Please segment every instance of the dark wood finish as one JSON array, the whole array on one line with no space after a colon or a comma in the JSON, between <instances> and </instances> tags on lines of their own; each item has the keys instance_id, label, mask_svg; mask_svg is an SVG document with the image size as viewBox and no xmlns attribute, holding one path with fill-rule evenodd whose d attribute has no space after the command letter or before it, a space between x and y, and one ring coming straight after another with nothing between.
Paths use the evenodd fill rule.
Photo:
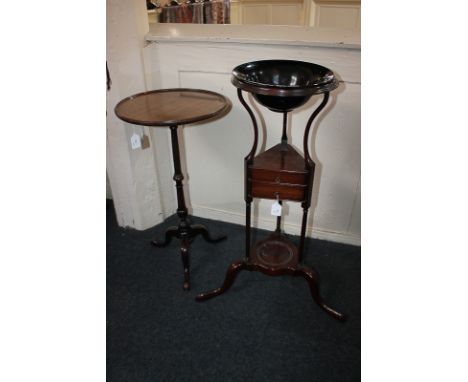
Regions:
<instances>
[{"instance_id":1,"label":"dark wood finish","mask_svg":"<svg viewBox=\"0 0 468 382\"><path fill-rule=\"evenodd\" d=\"M190 276L189 245L199 234L207 241L213 244L225 239L227 236L212 237L206 227L200 224L190 224L188 218L188 211L186 205L183 186L183 176L181 168L178 134L178 125L198 122L221 116L229 111L231 105L228 99L221 95L210 91L194 89L163 89L136 94L126 98L118 103L115 108L115 113L120 119L133 124L149 126L169 126L171 133L171 138L174 168L175 173L173 179L175 183L178 204L177 213L179 220L178 226L169 227L166 231L163 240L151 240L152 244L157 247L166 247L174 237L180 240L181 255L184 273L183 290L190 290Z\"/></svg>"},{"instance_id":2,"label":"dark wood finish","mask_svg":"<svg viewBox=\"0 0 468 382\"><path fill-rule=\"evenodd\" d=\"M329 92L337 87L338 83L332 72L326 68L309 63L280 60L254 62L238 66L234 69L231 81L237 88L239 100L251 117L254 131L254 139L252 148L244 160L246 215L246 243L245 258L234 262L229 267L222 286L209 292L199 294L195 300L202 302L226 292L233 284L241 270L256 271L272 276L290 275L303 277L308 283L313 300L326 312L337 320L343 321L346 317L327 305L321 297L316 271L302 263L308 212L310 205L315 166L308 150L308 137L312 123L328 102ZM281 204L283 199L301 202L303 213L299 249L281 233L281 217L277 217L276 231L266 239L258 242L251 246L251 202L254 197L260 198L275 199ZM281 143L256 156L258 137L258 128L254 113L242 97L242 90L249 91L259 103L273 111L283 113L283 126ZM305 103L311 95L324 93L324 97L320 105L312 114L307 123L304 136L304 156L298 153L287 141L287 112Z\"/></svg>"},{"instance_id":3,"label":"dark wood finish","mask_svg":"<svg viewBox=\"0 0 468 382\"><path fill-rule=\"evenodd\" d=\"M175 175L172 177L176 184L176 188L177 200L178 204L177 213L180 219L180 226L186 226L187 224L186 220L188 213L186 206L184 194L182 181L184 177L181 171L180 155L179 148L178 136L177 131L177 126L170 126L171 134L171 138L173 157Z\"/></svg>"},{"instance_id":4,"label":"dark wood finish","mask_svg":"<svg viewBox=\"0 0 468 382\"><path fill-rule=\"evenodd\" d=\"M289 176L304 176L308 171L307 163L304 161L304 157L297 152L292 145L280 143L260 154L255 157L250 168L257 170L264 170L285 173L285 175L292 174Z\"/></svg>"},{"instance_id":5,"label":"dark wood finish","mask_svg":"<svg viewBox=\"0 0 468 382\"><path fill-rule=\"evenodd\" d=\"M181 239L181 255L184 271L184 278L183 289L185 290L189 290L190 288L190 276L189 265L190 267L189 260L189 245L190 243L188 239Z\"/></svg>"},{"instance_id":6,"label":"dark wood finish","mask_svg":"<svg viewBox=\"0 0 468 382\"><path fill-rule=\"evenodd\" d=\"M265 95L286 97L291 93L296 90L302 91L299 95L316 94L323 92L320 87L324 85L332 85L337 86L334 74L330 69L314 63L294 60L260 60L239 65L232 70L232 78L244 83L253 86L249 91L255 93L264 88L268 89ZM278 94L274 93L274 89L282 89L284 93Z\"/></svg>"},{"instance_id":7,"label":"dark wood finish","mask_svg":"<svg viewBox=\"0 0 468 382\"><path fill-rule=\"evenodd\" d=\"M248 177L248 168L252 162L256 152L258 143L258 127L256 119L254 114L252 110L243 98L241 89L237 89L237 92L239 100L246 110L251 118L254 132L253 144L251 149L247 155L244 159L244 197L246 204L246 222L245 233L246 237L245 250L246 257L249 258L249 254L251 242L251 206L252 198L250 190L251 186L251 183Z\"/></svg>"},{"instance_id":8,"label":"dark wood finish","mask_svg":"<svg viewBox=\"0 0 468 382\"><path fill-rule=\"evenodd\" d=\"M252 121L254 132L254 136L253 143L252 147L250 151L244 159L245 162L250 163L253 159L254 156L257 149L258 139L258 127L256 119L254 114L252 110L248 105L243 98L241 89L237 90L238 97L241 103L247 111Z\"/></svg>"},{"instance_id":9,"label":"dark wood finish","mask_svg":"<svg viewBox=\"0 0 468 382\"><path fill-rule=\"evenodd\" d=\"M250 259L248 258L236 261L231 264L228 269L222 286L209 292L202 293L196 296L196 301L202 302L226 292L233 284L237 276L242 270L253 271L257 271L270 276L281 276L286 275L303 277L307 281L312 297L316 304L332 317L340 321L346 321L346 316L330 307L323 299L320 293L317 272L311 268L299 263L298 258L298 251L294 244L290 242L281 234L274 233L270 237L255 244L251 251Z\"/></svg>"},{"instance_id":10,"label":"dark wood finish","mask_svg":"<svg viewBox=\"0 0 468 382\"><path fill-rule=\"evenodd\" d=\"M301 228L301 232L299 250L299 262L302 262L303 258L304 246L306 229L307 225L308 207L309 209L308 204L304 203L302 204L303 210L303 216Z\"/></svg>"},{"instance_id":11,"label":"dark wood finish","mask_svg":"<svg viewBox=\"0 0 468 382\"><path fill-rule=\"evenodd\" d=\"M297 201L301 202L305 200L306 194L306 186L300 185L295 185L280 183L274 183L257 181L253 180L252 183L251 195L253 197L269 199L277 199L284 200Z\"/></svg>"},{"instance_id":12,"label":"dark wood finish","mask_svg":"<svg viewBox=\"0 0 468 382\"><path fill-rule=\"evenodd\" d=\"M279 184L284 183L284 184L307 185L307 173L280 171L261 169L250 167L251 171L252 179L260 181L270 182Z\"/></svg>"},{"instance_id":13,"label":"dark wood finish","mask_svg":"<svg viewBox=\"0 0 468 382\"><path fill-rule=\"evenodd\" d=\"M332 71L322 66L307 62L286 60L263 60L240 65L233 69L231 81L233 85L242 90L250 92L259 103L273 111L283 113L288 112L303 105L315 94L327 93L335 89L339 84Z\"/></svg>"},{"instance_id":14,"label":"dark wood finish","mask_svg":"<svg viewBox=\"0 0 468 382\"><path fill-rule=\"evenodd\" d=\"M295 268L298 264L298 250L296 246L283 235L279 232L275 232L269 236L269 237L254 244L251 250L251 262L255 264L261 264L272 270L286 268Z\"/></svg>"},{"instance_id":15,"label":"dark wood finish","mask_svg":"<svg viewBox=\"0 0 468 382\"><path fill-rule=\"evenodd\" d=\"M286 200L305 202L307 195L308 179L309 169L302 156L290 145L286 143L280 143L255 157L250 165L247 166L247 175L249 180L251 196L260 198Z\"/></svg>"},{"instance_id":16,"label":"dark wood finish","mask_svg":"<svg viewBox=\"0 0 468 382\"><path fill-rule=\"evenodd\" d=\"M212 291L200 294L196 296L196 302L203 302L209 299L225 293L233 284L239 272L243 270L260 272L270 276L281 276L286 275L303 277L307 282L314 302L329 315L338 320L343 322L346 320L346 316L333 308L326 304L321 295L316 273L313 269L303 265L296 268L278 268L272 269L266 266L256 263L249 262L246 260L239 260L232 263L229 267L224 281L221 287L217 288Z\"/></svg>"},{"instance_id":17,"label":"dark wood finish","mask_svg":"<svg viewBox=\"0 0 468 382\"><path fill-rule=\"evenodd\" d=\"M275 232L279 234L281 233L281 215L279 216L277 216L277 220ZM283 201L279 200L279 195L278 198L278 202L282 207L282 202Z\"/></svg>"},{"instance_id":18,"label":"dark wood finish","mask_svg":"<svg viewBox=\"0 0 468 382\"><path fill-rule=\"evenodd\" d=\"M246 226L245 231L246 235L245 246L246 244L245 253L247 258L251 257L250 256L251 235L251 201L247 201L249 202L246 202Z\"/></svg>"},{"instance_id":19,"label":"dark wood finish","mask_svg":"<svg viewBox=\"0 0 468 382\"><path fill-rule=\"evenodd\" d=\"M221 94L205 90L193 89L167 89L155 90L136 94L124 99L117 104L115 108L115 113L120 119L133 124L148 126L171 126L188 124L203 121L220 116L229 110L230 106L229 100Z\"/></svg>"},{"instance_id":20,"label":"dark wood finish","mask_svg":"<svg viewBox=\"0 0 468 382\"><path fill-rule=\"evenodd\" d=\"M303 147L304 151L304 155L306 162L309 167L314 167L315 165L309 153L308 146L308 141L309 133L312 123L315 119L317 116L323 109L327 103L329 98L329 93L325 93L323 99L321 103L318 107L312 114L307 123L306 126L304 134Z\"/></svg>"},{"instance_id":21,"label":"dark wood finish","mask_svg":"<svg viewBox=\"0 0 468 382\"><path fill-rule=\"evenodd\" d=\"M287 138L287 112L284 112L283 115L283 128L281 142L283 144L287 144L288 139Z\"/></svg>"},{"instance_id":22,"label":"dark wood finish","mask_svg":"<svg viewBox=\"0 0 468 382\"><path fill-rule=\"evenodd\" d=\"M295 88L277 87L265 85L261 86L256 85L251 83L247 83L238 79L239 78L232 77L231 82L234 86L245 91L250 92L254 94L258 94L267 96L282 97L307 97L308 100L312 94L319 94L332 91L338 87L339 83L336 79L333 80L329 83L318 86L315 91L311 88ZM264 105L264 106L268 107L268 105Z\"/></svg>"}]
</instances>

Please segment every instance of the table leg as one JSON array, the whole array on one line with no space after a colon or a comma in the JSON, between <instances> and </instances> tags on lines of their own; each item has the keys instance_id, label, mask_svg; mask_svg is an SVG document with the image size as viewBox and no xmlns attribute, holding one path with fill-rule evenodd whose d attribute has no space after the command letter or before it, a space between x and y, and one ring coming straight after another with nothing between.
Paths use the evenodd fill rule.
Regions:
<instances>
[{"instance_id":1,"label":"table leg","mask_svg":"<svg viewBox=\"0 0 468 382\"><path fill-rule=\"evenodd\" d=\"M184 290L188 290L190 289L189 278L190 280L189 267L190 267L189 260L189 244L190 244L188 239L182 239L181 242L181 256L183 265L184 273L184 279L183 288Z\"/></svg>"},{"instance_id":2,"label":"table leg","mask_svg":"<svg viewBox=\"0 0 468 382\"><path fill-rule=\"evenodd\" d=\"M177 131L178 126L170 126L174 168L175 173L173 179L176 183L177 200L178 206L177 210L177 214L180 220L179 225L180 228L185 228L187 225L187 217L188 213L186 205L185 200L183 189L183 185L182 181L184 177L181 171L180 155L178 138Z\"/></svg>"},{"instance_id":3,"label":"table leg","mask_svg":"<svg viewBox=\"0 0 468 382\"><path fill-rule=\"evenodd\" d=\"M178 126L170 126L174 169L174 178L177 196L177 214L179 218L179 225L170 227L165 231L164 240L152 240L151 243L158 247L165 247L170 243L173 237L175 237L181 240L181 254L184 271L184 282L183 286L184 290L190 290L189 279L189 247L191 242L197 235L201 235L207 241L213 243L226 239L225 235L217 237L212 237L206 227L200 224L190 224L188 220L188 211L186 205L183 187L183 181L184 177L182 173L181 166L178 136L177 132Z\"/></svg>"}]
</instances>

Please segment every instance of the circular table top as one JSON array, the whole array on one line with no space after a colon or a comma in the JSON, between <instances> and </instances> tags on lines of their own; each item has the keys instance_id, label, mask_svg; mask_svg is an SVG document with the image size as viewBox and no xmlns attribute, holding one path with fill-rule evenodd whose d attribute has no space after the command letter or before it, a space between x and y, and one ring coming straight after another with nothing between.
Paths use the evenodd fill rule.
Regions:
<instances>
[{"instance_id":1,"label":"circular table top","mask_svg":"<svg viewBox=\"0 0 468 382\"><path fill-rule=\"evenodd\" d=\"M194 89L175 88L177 89L163 89L140 93L131 96L124 99L117 104L115 108L115 113L120 119L133 124L149 126L172 126L192 123L205 120L216 117L221 115L229 109L230 103L228 99L222 95L211 91Z\"/></svg>"}]
</instances>

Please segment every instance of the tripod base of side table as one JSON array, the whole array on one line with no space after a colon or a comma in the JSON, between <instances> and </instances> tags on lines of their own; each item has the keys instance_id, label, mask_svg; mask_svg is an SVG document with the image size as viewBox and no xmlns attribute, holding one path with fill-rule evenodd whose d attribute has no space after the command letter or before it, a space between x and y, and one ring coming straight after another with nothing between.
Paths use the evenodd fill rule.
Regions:
<instances>
[{"instance_id":1,"label":"tripod base of side table","mask_svg":"<svg viewBox=\"0 0 468 382\"><path fill-rule=\"evenodd\" d=\"M224 293L232 286L239 272L243 270L252 271L257 271L270 276L279 276L286 275L303 277L307 282L309 286L313 300L327 313L339 321L344 321L347 317L326 304L323 300L320 294L317 274L315 270L298 262L298 254L297 247L283 236L275 232L268 238L257 243L252 247L250 259L244 259L233 262L228 269L223 285L215 290L197 295L196 301L201 302Z\"/></svg>"},{"instance_id":2,"label":"tripod base of side table","mask_svg":"<svg viewBox=\"0 0 468 382\"><path fill-rule=\"evenodd\" d=\"M190 290L190 274L189 251L189 247L191 243L197 235L201 235L207 242L216 243L226 239L226 235L219 236L213 238L206 227L200 224L191 224L185 223L178 226L171 226L166 230L163 241L153 240L150 243L157 247L164 247L168 245L174 237L180 239L181 245L181 254L184 271L184 277L183 290Z\"/></svg>"}]
</instances>

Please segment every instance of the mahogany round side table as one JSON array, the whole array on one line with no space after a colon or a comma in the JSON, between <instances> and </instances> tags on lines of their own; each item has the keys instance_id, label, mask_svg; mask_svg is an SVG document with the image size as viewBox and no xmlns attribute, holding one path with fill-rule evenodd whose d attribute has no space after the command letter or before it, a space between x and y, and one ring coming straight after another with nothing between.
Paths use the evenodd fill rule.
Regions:
<instances>
[{"instance_id":1,"label":"mahogany round side table","mask_svg":"<svg viewBox=\"0 0 468 382\"><path fill-rule=\"evenodd\" d=\"M206 227L200 224L191 224L188 219L188 211L186 206L182 181L184 177L181 171L181 165L177 130L179 125L184 125L216 118L224 115L230 110L231 104L227 98L217 93L205 90L178 88L174 89L162 89L135 94L120 101L115 108L116 115L121 119L132 124L157 127L161 126L170 128L171 133L172 149L175 174L173 178L175 182L178 203L177 212L179 219L179 226L171 226L166 230L164 240L160 241L156 240L150 242L157 247L166 247L174 236L181 240L181 253L184 271L184 281L183 286L184 290L190 289L189 278L189 245L197 235L201 234L206 241L214 243L224 240L226 236L212 238Z\"/></svg>"}]
</instances>

